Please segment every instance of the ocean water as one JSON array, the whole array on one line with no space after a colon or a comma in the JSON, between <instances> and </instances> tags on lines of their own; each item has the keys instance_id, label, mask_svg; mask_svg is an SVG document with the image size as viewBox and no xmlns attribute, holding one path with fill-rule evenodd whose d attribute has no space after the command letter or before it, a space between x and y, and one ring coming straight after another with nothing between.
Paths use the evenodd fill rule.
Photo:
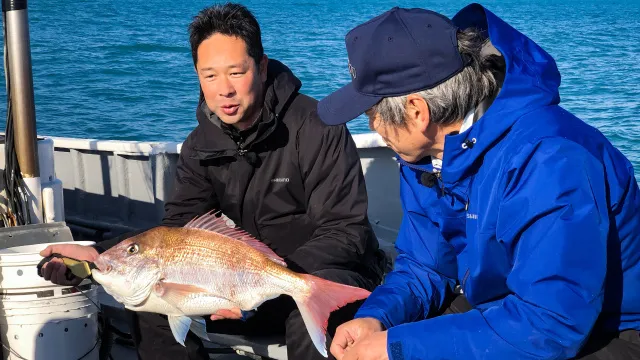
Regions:
<instances>
[{"instance_id":1,"label":"ocean water","mask_svg":"<svg viewBox=\"0 0 640 360\"><path fill-rule=\"evenodd\" d=\"M198 94L198 86L188 43L187 26L194 15L212 1L165 1L82 0L78 1L30 1L29 12L37 123L38 133L42 135L107 139L158 141L182 141L196 123L194 115ZM562 77L561 96L563 106L600 130L633 162L638 175L640 168L640 0L600 0L487 0L484 5L535 41L556 58ZM253 0L241 2L252 10L261 24L266 54L288 65L303 81L302 91L316 98L321 98L349 81L344 36L349 29L394 6L429 8L451 17L468 2L448 0L348 0ZM366 122L361 118L349 125L353 133L368 132ZM3 85L0 100L0 117L6 114L6 93Z\"/></svg>"}]
</instances>

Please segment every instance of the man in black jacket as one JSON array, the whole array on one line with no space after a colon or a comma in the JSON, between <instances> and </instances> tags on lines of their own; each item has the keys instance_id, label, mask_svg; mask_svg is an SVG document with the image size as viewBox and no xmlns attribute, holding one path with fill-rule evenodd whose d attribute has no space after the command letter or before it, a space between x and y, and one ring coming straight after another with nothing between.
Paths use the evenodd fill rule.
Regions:
<instances>
[{"instance_id":1,"label":"man in black jacket","mask_svg":"<svg viewBox=\"0 0 640 360\"><path fill-rule=\"evenodd\" d=\"M166 204L163 226L182 226L195 217L218 208L237 225L265 243L284 259L292 270L316 275L326 279L371 290L381 282L385 261L367 217L367 194L357 150L346 126L333 127L324 125L317 116L315 100L298 92L302 83L284 64L264 56L258 22L245 7L236 4L210 6L199 13L189 27L192 55L200 83L201 93L196 115L198 124L183 144L177 166L173 197ZM289 359L325 359L314 348L298 310L291 299L283 296L266 302L254 313L240 313L238 308L214 314L208 325L209 332L255 335L279 333L285 334ZM136 335L139 356L143 359L209 359L200 340L190 332L184 347L174 340L165 317L158 314L137 313L139 328ZM336 326L351 319L358 303L334 312L329 320L328 345ZM61 252L71 257L93 260L97 254L93 249L83 249L83 255L55 245L42 253ZM45 278L64 283L62 276L64 268L57 263L44 270ZM120 239L99 243L98 252L114 245Z\"/></svg>"}]
</instances>

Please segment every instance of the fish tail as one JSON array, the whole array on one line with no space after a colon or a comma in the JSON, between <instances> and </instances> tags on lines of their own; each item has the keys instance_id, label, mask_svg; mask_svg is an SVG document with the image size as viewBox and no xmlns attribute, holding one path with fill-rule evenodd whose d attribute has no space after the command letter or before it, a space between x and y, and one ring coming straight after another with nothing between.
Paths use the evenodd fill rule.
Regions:
<instances>
[{"instance_id":1,"label":"fish tail","mask_svg":"<svg viewBox=\"0 0 640 360\"><path fill-rule=\"evenodd\" d=\"M326 334L329 317L333 311L355 301L363 299L369 296L370 292L364 289L341 284L323 279L315 276L305 274L301 276L310 287L310 292L300 292L292 296L296 303L302 316L303 320L313 342L318 351L325 357L327 357L326 342Z\"/></svg>"}]
</instances>

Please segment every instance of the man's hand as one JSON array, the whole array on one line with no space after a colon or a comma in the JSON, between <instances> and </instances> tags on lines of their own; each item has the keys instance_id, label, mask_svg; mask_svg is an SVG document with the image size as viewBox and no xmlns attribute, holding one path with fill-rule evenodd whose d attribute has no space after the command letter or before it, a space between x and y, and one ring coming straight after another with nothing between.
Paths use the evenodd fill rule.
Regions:
<instances>
[{"instance_id":1,"label":"man's hand","mask_svg":"<svg viewBox=\"0 0 640 360\"><path fill-rule=\"evenodd\" d=\"M337 360L346 359L345 355L347 350L351 350L358 342L375 333L379 333L383 331L383 327L379 320L371 318L362 318L352 320L341 325L337 328L330 347L331 354L335 356ZM384 332L384 339L385 357L386 355L386 332Z\"/></svg>"},{"instance_id":2,"label":"man's hand","mask_svg":"<svg viewBox=\"0 0 640 360\"><path fill-rule=\"evenodd\" d=\"M47 257L54 253L57 253L63 256L79 260L83 260L91 262L95 261L99 254L98 254L97 250L92 247L74 244L56 244L48 246L39 253L43 257ZM65 273L67 269L61 259L55 258L44 264L42 268L42 274L44 279L58 285L71 286L75 286L81 283L82 279L75 277L71 280L66 280Z\"/></svg>"},{"instance_id":3,"label":"man's hand","mask_svg":"<svg viewBox=\"0 0 640 360\"><path fill-rule=\"evenodd\" d=\"M387 343L387 331L378 331L363 338L356 344L345 351L344 357L340 358L336 356L337 360L388 360Z\"/></svg>"},{"instance_id":4,"label":"man's hand","mask_svg":"<svg viewBox=\"0 0 640 360\"><path fill-rule=\"evenodd\" d=\"M361 339L353 347L347 348L342 358L336 356L336 359L341 360L389 360L389 356L387 352L387 331L379 331Z\"/></svg>"},{"instance_id":5,"label":"man's hand","mask_svg":"<svg viewBox=\"0 0 640 360\"><path fill-rule=\"evenodd\" d=\"M242 313L240 308L235 308L233 309L225 309L219 310L214 314L210 316L211 320L232 319L236 320L238 319L242 319L243 317Z\"/></svg>"}]
</instances>

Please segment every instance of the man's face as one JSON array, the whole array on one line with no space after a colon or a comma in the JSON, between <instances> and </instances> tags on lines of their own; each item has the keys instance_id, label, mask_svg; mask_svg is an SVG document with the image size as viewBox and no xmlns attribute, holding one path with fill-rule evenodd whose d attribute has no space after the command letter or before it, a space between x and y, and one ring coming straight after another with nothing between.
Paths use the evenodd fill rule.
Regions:
<instances>
[{"instance_id":1,"label":"man's face","mask_svg":"<svg viewBox=\"0 0 640 360\"><path fill-rule=\"evenodd\" d=\"M241 38L218 34L214 34L202 42L198 48L196 69L207 106L226 124L233 125L242 129L251 125L261 105L263 86L267 76L266 71L267 59L264 55L259 67L249 55L245 43Z\"/></svg>"},{"instance_id":2,"label":"man's face","mask_svg":"<svg viewBox=\"0 0 640 360\"><path fill-rule=\"evenodd\" d=\"M382 121L379 114L374 114L370 111L365 113L369 118L369 126L371 130L376 132L382 137L386 144L404 160L411 163L417 162L427 155L432 143L425 135L421 129L419 123L410 118L406 119L406 126L398 126L388 125Z\"/></svg>"}]
</instances>

